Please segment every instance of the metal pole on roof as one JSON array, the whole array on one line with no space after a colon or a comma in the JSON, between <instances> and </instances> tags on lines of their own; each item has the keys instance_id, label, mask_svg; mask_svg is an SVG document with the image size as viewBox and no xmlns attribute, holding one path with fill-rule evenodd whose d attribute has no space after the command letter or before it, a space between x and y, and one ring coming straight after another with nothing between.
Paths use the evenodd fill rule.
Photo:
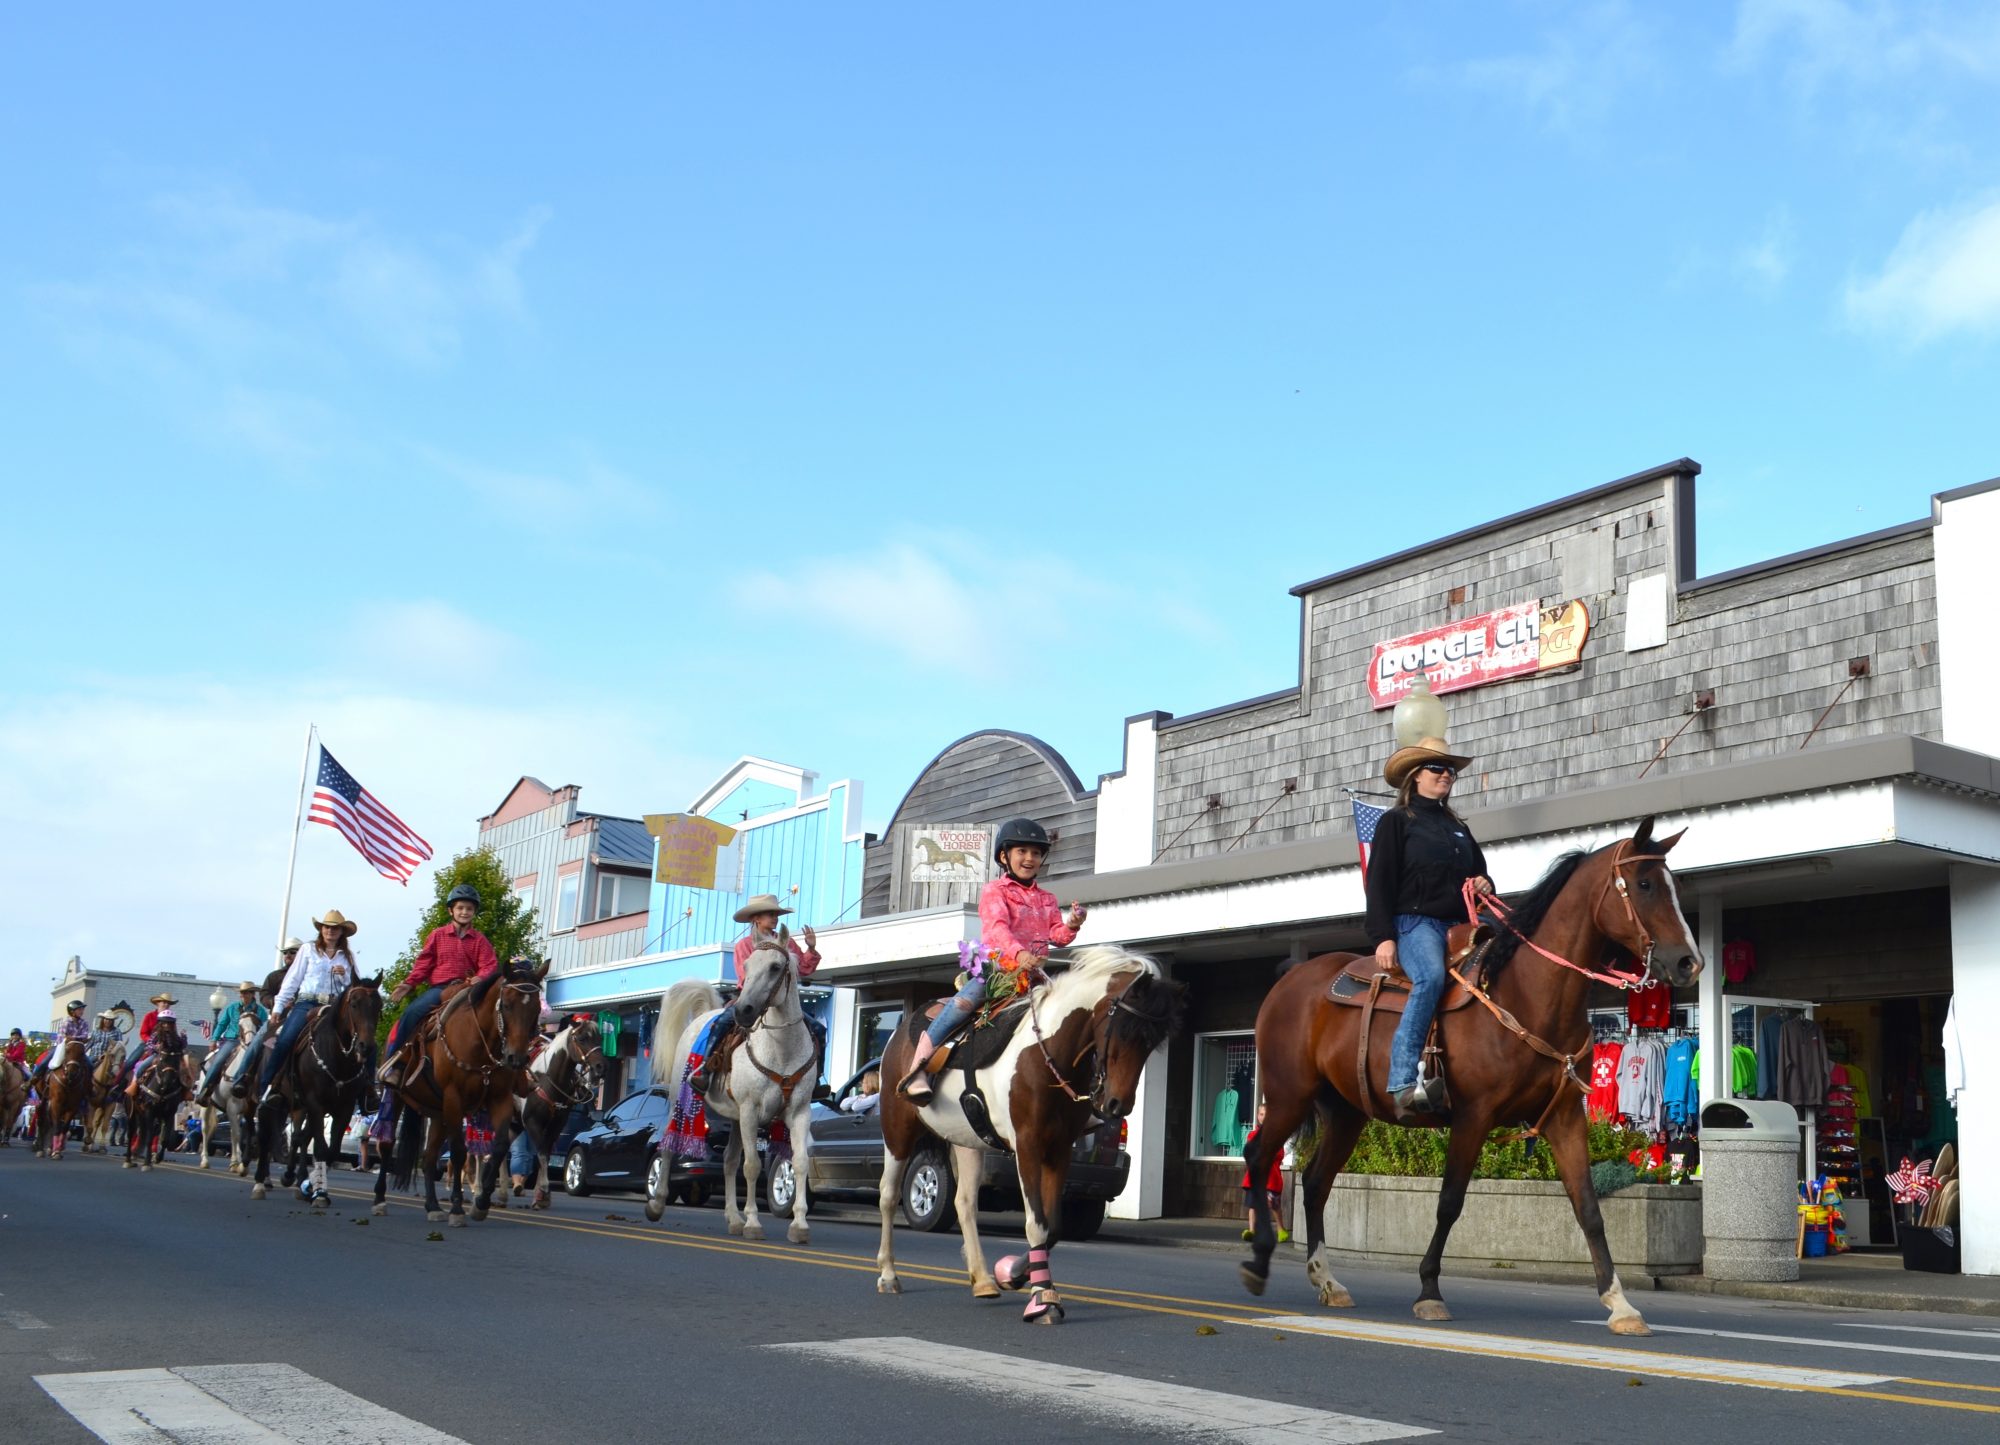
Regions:
<instances>
[{"instance_id":1,"label":"metal pole on roof","mask_svg":"<svg viewBox=\"0 0 2000 1445\"><path fill-rule=\"evenodd\" d=\"M316 725L309 724L308 732L302 762L289 855L285 888L279 928L275 940L277 950L281 950L288 933L290 908L292 897L299 837L302 830L303 808L312 755L316 744Z\"/></svg>"}]
</instances>

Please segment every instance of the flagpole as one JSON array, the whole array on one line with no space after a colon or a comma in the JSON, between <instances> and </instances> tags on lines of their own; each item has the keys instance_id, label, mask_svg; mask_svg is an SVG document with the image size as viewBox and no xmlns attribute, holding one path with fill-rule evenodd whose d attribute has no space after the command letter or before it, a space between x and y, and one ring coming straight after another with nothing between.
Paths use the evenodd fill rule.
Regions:
<instances>
[{"instance_id":1,"label":"flagpole","mask_svg":"<svg viewBox=\"0 0 2000 1445\"><path fill-rule=\"evenodd\" d=\"M291 841L283 903L276 942L281 950L287 935L299 839L302 830L304 801L309 770L316 739L316 725L309 724L307 739L302 759L294 826Z\"/></svg>"}]
</instances>

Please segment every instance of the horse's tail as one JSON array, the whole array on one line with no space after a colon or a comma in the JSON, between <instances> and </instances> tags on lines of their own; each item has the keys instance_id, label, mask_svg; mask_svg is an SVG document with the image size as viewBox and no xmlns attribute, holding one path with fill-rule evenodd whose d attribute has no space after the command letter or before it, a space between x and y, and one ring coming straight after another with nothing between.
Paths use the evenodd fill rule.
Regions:
<instances>
[{"instance_id":1,"label":"horse's tail","mask_svg":"<svg viewBox=\"0 0 2000 1445\"><path fill-rule=\"evenodd\" d=\"M423 1116L413 1107L406 1104L403 1108L389 1168L391 1186L400 1192L411 1187L422 1142L425 1122Z\"/></svg>"},{"instance_id":2,"label":"horse's tail","mask_svg":"<svg viewBox=\"0 0 2000 1445\"><path fill-rule=\"evenodd\" d=\"M670 1087L677 1084L679 1072L685 1060L677 1056L679 1040L691 1021L702 1014L723 1007L724 1000L716 988L702 980L683 980L672 985L661 996L658 1020L651 1044L651 1059L653 1082Z\"/></svg>"}]
</instances>

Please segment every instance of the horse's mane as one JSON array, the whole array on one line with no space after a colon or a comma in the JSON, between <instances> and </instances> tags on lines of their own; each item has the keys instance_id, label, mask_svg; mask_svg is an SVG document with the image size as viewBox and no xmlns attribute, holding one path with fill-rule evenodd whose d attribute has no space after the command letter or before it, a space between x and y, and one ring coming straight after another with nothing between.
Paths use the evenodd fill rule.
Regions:
<instances>
[{"instance_id":1,"label":"horse's mane","mask_svg":"<svg viewBox=\"0 0 2000 1445\"><path fill-rule=\"evenodd\" d=\"M1108 1022L1108 1035L1127 1041L1149 1054L1179 1027L1185 992L1167 979L1161 966L1149 957L1112 945L1093 945L1071 952L1069 969L1051 979L1047 997L1051 1009L1095 1008L1122 975L1130 978L1122 995L1129 1008L1114 1010Z\"/></svg>"},{"instance_id":2,"label":"horse's mane","mask_svg":"<svg viewBox=\"0 0 2000 1445\"><path fill-rule=\"evenodd\" d=\"M499 983L507 976L508 970L504 967L476 980L469 991L468 1002L475 1006L481 1005L494 986Z\"/></svg>"},{"instance_id":3,"label":"horse's mane","mask_svg":"<svg viewBox=\"0 0 2000 1445\"><path fill-rule=\"evenodd\" d=\"M547 1047L542 1050L531 1063L529 1073L546 1081L550 1076L550 1063L563 1052L568 1043L574 1024L566 1023L551 1038Z\"/></svg>"},{"instance_id":4,"label":"horse's mane","mask_svg":"<svg viewBox=\"0 0 2000 1445\"><path fill-rule=\"evenodd\" d=\"M1530 936L1541 926L1551 908L1580 866L1591 854L1579 848L1564 854L1553 862L1543 876L1528 893L1512 904L1513 911L1504 926L1498 928L1485 962L1487 973L1496 975L1515 955L1523 937Z\"/></svg>"}]
</instances>

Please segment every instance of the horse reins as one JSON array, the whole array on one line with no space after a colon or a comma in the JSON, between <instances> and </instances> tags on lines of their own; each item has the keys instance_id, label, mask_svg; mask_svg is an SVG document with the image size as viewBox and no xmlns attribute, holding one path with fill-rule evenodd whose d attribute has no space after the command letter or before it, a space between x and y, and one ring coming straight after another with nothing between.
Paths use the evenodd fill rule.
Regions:
<instances>
[{"instance_id":1,"label":"horse reins","mask_svg":"<svg viewBox=\"0 0 2000 1445\"><path fill-rule=\"evenodd\" d=\"M539 989L535 984L504 980L495 996L495 1015L497 1028L504 1036L504 991L514 991L539 996ZM484 1084L490 1086L494 1069L512 1071L512 1067L505 1064L487 1041L483 1031L476 1031L475 1035L488 1057L488 1062L477 1069ZM449 1040L447 1019L440 1017L438 1024L438 1037L452 1063L462 1072L468 1074L475 1072L474 1067L459 1059Z\"/></svg>"},{"instance_id":2,"label":"horse reins","mask_svg":"<svg viewBox=\"0 0 2000 1445\"><path fill-rule=\"evenodd\" d=\"M1112 1017L1121 1010L1150 1023L1160 1022L1157 1018L1140 1010L1125 999L1133 983L1129 983L1109 1005L1102 1023L1087 1032L1084 1044L1074 1057L1070 1067L1074 1070L1089 1054L1096 1053L1096 1067L1092 1074L1090 1094L1078 1094L1055 1064L1040 1025L1036 997L1031 986L1028 995L1028 1008L1032 1028L1039 1050L1054 1081L1052 1087L1060 1088L1072 1102L1085 1104L1097 1118L1106 1120L1097 1103L1108 1074L1108 1049L1099 1043L1099 1030L1108 1031ZM1133 982L1143 975L1134 974Z\"/></svg>"},{"instance_id":3,"label":"horse reins","mask_svg":"<svg viewBox=\"0 0 2000 1445\"><path fill-rule=\"evenodd\" d=\"M313 1057L336 1089L344 1088L359 1078L366 1068L366 1057L363 1047L363 1034L358 1028L354 1030L350 1042L336 1053L337 1058L354 1060L354 1071L344 1076L338 1075L319 1049L320 1025L315 1025L308 1030L308 1045ZM340 1005L326 1005L334 1011L332 1019L336 1041L340 1036L341 1012L345 1009L346 995L344 991Z\"/></svg>"},{"instance_id":4,"label":"horse reins","mask_svg":"<svg viewBox=\"0 0 2000 1445\"><path fill-rule=\"evenodd\" d=\"M584 1102L595 1094L595 1086L590 1077L590 1054L595 1051L601 1066L602 1058L602 1038L581 1055L573 1051L574 1037L566 1041L564 1051L560 1056L572 1059L576 1076L583 1085L573 1097L555 1085L553 1060L549 1070L537 1079L534 1090L552 1109L568 1109ZM582 1025L574 1025L572 1029L580 1029Z\"/></svg>"},{"instance_id":5,"label":"horse reins","mask_svg":"<svg viewBox=\"0 0 2000 1445\"><path fill-rule=\"evenodd\" d=\"M750 1026L743 1031L743 1052L757 1071L780 1088L782 1104L787 1107L793 1092L808 1072L814 1070L819 1060L819 1049L815 1047L805 1063L790 1074L781 1075L765 1065L755 1054L752 1039L754 1033L758 1028L772 1029L766 1021L768 1010L776 1003L780 993L797 987L796 973L788 956L780 984L780 990L767 1000ZM806 1027L806 1020L802 1010L799 1019L781 1027Z\"/></svg>"}]
</instances>

